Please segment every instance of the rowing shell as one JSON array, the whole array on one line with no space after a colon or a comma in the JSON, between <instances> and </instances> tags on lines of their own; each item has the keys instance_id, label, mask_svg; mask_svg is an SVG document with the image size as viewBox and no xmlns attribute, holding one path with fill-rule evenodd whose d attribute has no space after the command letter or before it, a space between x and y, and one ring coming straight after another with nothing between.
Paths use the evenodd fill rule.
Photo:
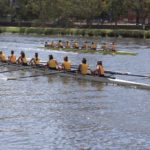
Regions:
<instances>
[{"instance_id":1,"label":"rowing shell","mask_svg":"<svg viewBox=\"0 0 150 150\"><path fill-rule=\"evenodd\" d=\"M66 48L59 48L55 47L57 48L49 47L40 47L38 48L42 48L50 50L54 50L63 51L71 52L86 53L99 53L105 55L109 54L110 55L133 55L133 56L137 55L137 53L126 51L122 51L118 50L114 52L110 50L92 50L80 49Z\"/></svg>"},{"instance_id":2,"label":"rowing shell","mask_svg":"<svg viewBox=\"0 0 150 150\"><path fill-rule=\"evenodd\" d=\"M94 81L102 83L107 83L111 84L116 85L126 86L135 88L146 89L150 90L150 85L148 84L141 83L130 81L118 79L110 77L102 77L90 75L82 75L77 73L71 72L62 72L58 75L62 76L73 77L73 78L81 80Z\"/></svg>"},{"instance_id":3,"label":"rowing shell","mask_svg":"<svg viewBox=\"0 0 150 150\"><path fill-rule=\"evenodd\" d=\"M28 67L34 69L32 70L36 69L34 70L45 73L48 75L48 73L51 74L53 74L53 72L58 72L58 75L64 77L69 77L81 80L94 81L102 83L106 83L110 84L123 86L128 87L143 89L145 89L150 90L150 85L148 84L141 83L125 80L118 79L110 77L102 77L90 75L83 75L78 73L74 71L63 71L65 72L59 71L48 69L46 69L43 67L28 66ZM21 66L17 64L8 64L8 66L21 67L27 67L25 66Z\"/></svg>"}]
</instances>

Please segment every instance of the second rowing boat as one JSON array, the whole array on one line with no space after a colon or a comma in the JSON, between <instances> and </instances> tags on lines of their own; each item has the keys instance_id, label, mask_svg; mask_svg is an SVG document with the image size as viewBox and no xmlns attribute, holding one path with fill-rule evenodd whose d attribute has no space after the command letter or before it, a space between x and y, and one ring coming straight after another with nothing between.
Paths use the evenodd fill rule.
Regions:
<instances>
[{"instance_id":1,"label":"second rowing boat","mask_svg":"<svg viewBox=\"0 0 150 150\"><path fill-rule=\"evenodd\" d=\"M79 49L69 48L65 48L51 47L40 47L38 48L43 48L48 50L52 50L65 51L70 52L85 53L89 53L96 54L94 53L98 54L109 55L107 54L112 55L130 55L134 56L138 54L134 52L125 51L117 50L118 51L104 50L99 50L101 49L97 50L93 50Z\"/></svg>"}]
</instances>

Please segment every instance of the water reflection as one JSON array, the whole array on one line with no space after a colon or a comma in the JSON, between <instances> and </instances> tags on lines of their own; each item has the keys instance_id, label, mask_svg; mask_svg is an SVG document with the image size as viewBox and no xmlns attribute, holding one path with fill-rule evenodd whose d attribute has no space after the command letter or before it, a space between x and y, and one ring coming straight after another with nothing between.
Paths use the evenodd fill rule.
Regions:
<instances>
[{"instance_id":1,"label":"water reflection","mask_svg":"<svg viewBox=\"0 0 150 150\"><path fill-rule=\"evenodd\" d=\"M11 149L53 149L51 150L60 149L76 150L81 149L92 149L96 150L103 149L149 149L150 145L150 128L150 119L149 115L150 97L149 91L140 90L115 86L111 86L95 82L88 81L65 77L60 77L56 74L54 75L27 78L13 81L8 81L0 80L0 149L10 150ZM138 51L139 55L134 57L122 56L114 56L95 54L80 54L66 53L74 64L79 64L83 56L87 58L89 65L94 66L97 60L103 60L106 68L112 70L122 70L137 73L148 74L150 71L149 64L148 66L150 56L147 48L144 48L150 44L142 40L128 39L117 39L118 44L120 49L123 49L126 43L130 44L128 50ZM63 57L64 53L58 52L46 51L36 48L46 41L50 39L58 40L60 37L38 37L19 35L0 35L0 48L5 47L6 54L9 54L11 49L15 49L18 55L23 48L29 56L32 56L34 52L39 52L42 60L46 60L49 53L53 53L58 60L61 61ZM33 76L41 73L34 71L20 71L3 74L1 75L8 77L13 76L11 77ZM122 77L122 78L149 83L148 79L144 79ZM110 38L105 39L97 39L100 44L107 39L110 42L114 40ZM90 42L95 39L80 37L79 40L83 41L86 39ZM62 41L63 40L70 39L70 37L61 37ZM78 37L71 37L72 40L77 39ZM2 70L7 70L7 67L3 68L0 68Z\"/></svg>"}]
</instances>

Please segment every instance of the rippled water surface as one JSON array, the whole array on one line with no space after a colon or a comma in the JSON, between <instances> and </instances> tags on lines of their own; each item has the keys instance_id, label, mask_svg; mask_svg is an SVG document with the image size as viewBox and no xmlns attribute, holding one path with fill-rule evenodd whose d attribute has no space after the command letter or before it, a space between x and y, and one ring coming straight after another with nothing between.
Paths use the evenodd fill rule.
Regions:
<instances>
[{"instance_id":1,"label":"rippled water surface","mask_svg":"<svg viewBox=\"0 0 150 150\"><path fill-rule=\"evenodd\" d=\"M81 150L126 149L150 149L150 91L118 86L107 85L94 82L77 80L65 77L60 77L56 75L43 76L39 77L6 81L6 77L17 77L38 74L34 71L29 71L21 70L17 72L5 73L0 73L0 150L55 150L59 149L70 150ZM79 64L82 58L86 57L91 69L95 66L97 60L102 60L106 69L110 70L130 72L137 74L150 74L150 40L136 39L115 39L118 44L118 49L122 50L131 51L138 53L137 56L126 56L116 55L118 56L95 54L85 54L69 53L58 51L54 51L44 50L42 47L45 41L56 40L75 40L77 39L81 41L87 40L90 42L94 40L101 44L102 42L107 41L111 43L114 39L108 38L95 38L63 37L54 36L52 37L41 37L12 34L0 34L0 49L4 50L7 56L12 48L19 57L20 50L24 50L30 59L36 51L40 54L41 60L46 61L49 54L53 54L60 63L65 55L68 55L73 64ZM117 76L118 78L141 82L150 84L150 79L145 78L121 76ZM9 68L0 66L0 71L11 69Z\"/></svg>"}]
</instances>

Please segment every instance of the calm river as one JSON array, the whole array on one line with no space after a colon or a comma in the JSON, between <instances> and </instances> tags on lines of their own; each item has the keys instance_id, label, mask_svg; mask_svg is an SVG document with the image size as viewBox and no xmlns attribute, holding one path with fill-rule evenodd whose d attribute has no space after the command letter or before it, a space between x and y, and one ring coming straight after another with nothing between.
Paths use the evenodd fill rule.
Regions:
<instances>
[{"instance_id":1,"label":"calm river","mask_svg":"<svg viewBox=\"0 0 150 150\"><path fill-rule=\"evenodd\" d=\"M128 150L141 150L150 149L150 91L118 86L106 85L94 82L84 81L80 81L69 78L64 78L54 75L31 78L9 81L4 80L5 77L13 77L30 75L36 73L31 71L17 71L19 72L4 73L0 73L0 150L101 150L106 149L121 150L119 149ZM11 34L0 34L0 49L4 51L8 55L13 48L17 56L19 56L20 51L24 50L29 58L33 57L34 53L38 52L42 61L46 61L49 54L53 54L56 59L61 62L64 56L68 55L73 64L79 64L82 58L86 57L91 68L94 68L97 60L102 60L104 65L107 70L130 72L137 74L150 74L150 40L136 39L125 39L121 38L115 40L118 44L117 46L119 50L124 50L138 53L137 56L118 55L114 56L110 55L92 54L85 54L69 53L57 51L44 50L42 47L45 41L56 40L76 40L83 41L87 40L90 42L94 40L101 44L105 41L111 43L114 39L110 38L98 38L94 39L68 36L64 37L54 36L49 37L47 36L35 36ZM150 84L150 79L145 78L121 76L116 76L119 78ZM0 67L0 71L7 70L7 67Z\"/></svg>"}]
</instances>

